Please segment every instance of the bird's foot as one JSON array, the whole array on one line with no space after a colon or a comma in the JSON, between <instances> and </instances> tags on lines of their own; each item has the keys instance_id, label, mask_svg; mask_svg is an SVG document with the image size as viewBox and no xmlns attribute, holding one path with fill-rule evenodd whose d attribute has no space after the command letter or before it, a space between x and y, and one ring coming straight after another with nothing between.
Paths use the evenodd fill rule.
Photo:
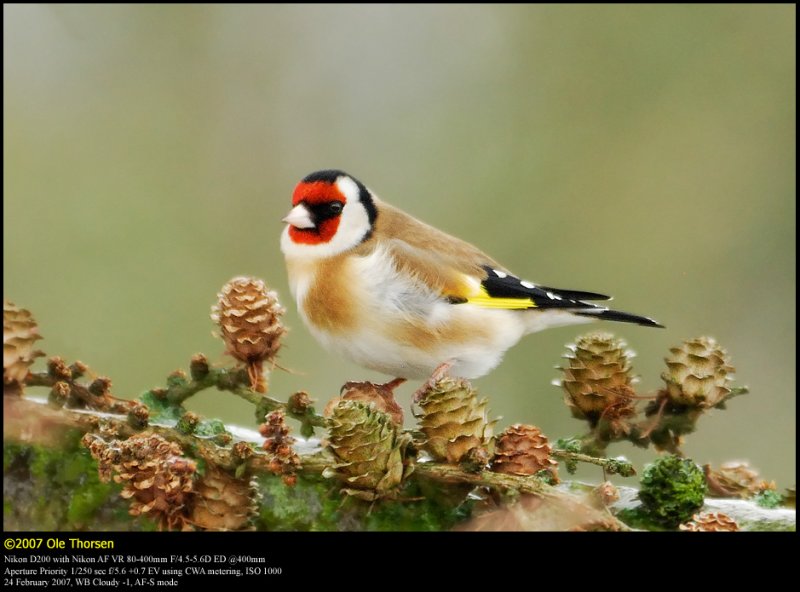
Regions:
<instances>
[{"instance_id":1,"label":"bird's foot","mask_svg":"<svg viewBox=\"0 0 800 592\"><path fill-rule=\"evenodd\" d=\"M435 387L437 383L446 377L455 362L454 360L449 360L442 363L436 367L431 375L415 393L413 397L413 402L417 403L424 397L427 392Z\"/></svg>"}]
</instances>

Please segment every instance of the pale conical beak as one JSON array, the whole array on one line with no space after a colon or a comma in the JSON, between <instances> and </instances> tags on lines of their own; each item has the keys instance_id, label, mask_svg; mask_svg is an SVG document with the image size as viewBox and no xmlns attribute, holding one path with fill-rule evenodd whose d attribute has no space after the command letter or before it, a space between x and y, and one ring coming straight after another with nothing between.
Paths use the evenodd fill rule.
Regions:
<instances>
[{"instance_id":1,"label":"pale conical beak","mask_svg":"<svg viewBox=\"0 0 800 592\"><path fill-rule=\"evenodd\" d=\"M316 226L312 219L309 211L305 205L301 204L294 207L282 221L289 224L294 227L300 229L306 229L313 228Z\"/></svg>"}]
</instances>

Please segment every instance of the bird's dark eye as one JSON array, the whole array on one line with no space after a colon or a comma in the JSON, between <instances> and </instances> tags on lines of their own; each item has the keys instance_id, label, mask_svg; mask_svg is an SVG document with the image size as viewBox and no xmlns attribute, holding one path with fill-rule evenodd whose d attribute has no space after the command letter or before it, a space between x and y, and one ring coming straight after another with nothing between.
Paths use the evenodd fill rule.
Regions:
<instances>
[{"instance_id":1,"label":"bird's dark eye","mask_svg":"<svg viewBox=\"0 0 800 592\"><path fill-rule=\"evenodd\" d=\"M344 205L341 201L333 201L328 205L328 209L331 215L337 215L341 213L343 209Z\"/></svg>"}]
</instances>

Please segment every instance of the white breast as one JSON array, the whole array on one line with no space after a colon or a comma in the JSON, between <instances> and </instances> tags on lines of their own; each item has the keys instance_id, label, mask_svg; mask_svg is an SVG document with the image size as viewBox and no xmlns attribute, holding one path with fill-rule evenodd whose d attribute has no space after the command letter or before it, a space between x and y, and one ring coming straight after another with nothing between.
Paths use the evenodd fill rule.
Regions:
<instances>
[{"instance_id":1,"label":"white breast","mask_svg":"<svg viewBox=\"0 0 800 592\"><path fill-rule=\"evenodd\" d=\"M354 306L358 307L358 323L352 331L332 334L309 322L302 305L314 279L314 265L303 265L292 262L290 284L303 320L317 340L330 351L343 355L358 364L392 376L418 379L427 378L438 365L446 361L453 361L451 374L471 379L486 374L499 363L505 351L517 342L526 331L526 324L521 316L525 312L483 308L469 304L449 304L415 277L398 273L385 249L378 249L363 258L354 256L348 269L348 286L355 296ZM421 323L430 330L446 332L449 323L476 327L456 341L443 340L425 348L417 346L392 331L392 327L412 327Z\"/></svg>"}]
</instances>

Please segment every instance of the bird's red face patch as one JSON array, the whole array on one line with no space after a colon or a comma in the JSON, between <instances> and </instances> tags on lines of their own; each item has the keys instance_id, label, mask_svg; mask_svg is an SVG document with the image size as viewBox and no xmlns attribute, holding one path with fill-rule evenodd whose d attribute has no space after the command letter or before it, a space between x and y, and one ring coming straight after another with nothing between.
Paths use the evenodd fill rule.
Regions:
<instances>
[{"instance_id":1,"label":"bird's red face patch","mask_svg":"<svg viewBox=\"0 0 800 592\"><path fill-rule=\"evenodd\" d=\"M313 245L314 244L327 243L335 234L339 224L340 218L338 217L322 221L316 228L300 229L290 225L288 232L292 240L296 243Z\"/></svg>"},{"instance_id":2,"label":"bird's red face patch","mask_svg":"<svg viewBox=\"0 0 800 592\"><path fill-rule=\"evenodd\" d=\"M294 190L292 201L293 207L303 203L314 216L318 212L322 212L329 203L337 202L346 203L346 198L335 184L321 181L314 182L300 182ZM316 226L312 228L302 229L293 226L289 227L289 236L295 243L306 244L317 244L329 242L336 233L341 219L340 214L330 217L323 216L315 216Z\"/></svg>"},{"instance_id":3,"label":"bird's red face patch","mask_svg":"<svg viewBox=\"0 0 800 592\"><path fill-rule=\"evenodd\" d=\"M302 202L313 205L328 203L337 200L346 203L346 198L339 190L337 185L321 181L308 183L304 182L300 182L296 187L293 194L292 205L295 206Z\"/></svg>"}]
</instances>

